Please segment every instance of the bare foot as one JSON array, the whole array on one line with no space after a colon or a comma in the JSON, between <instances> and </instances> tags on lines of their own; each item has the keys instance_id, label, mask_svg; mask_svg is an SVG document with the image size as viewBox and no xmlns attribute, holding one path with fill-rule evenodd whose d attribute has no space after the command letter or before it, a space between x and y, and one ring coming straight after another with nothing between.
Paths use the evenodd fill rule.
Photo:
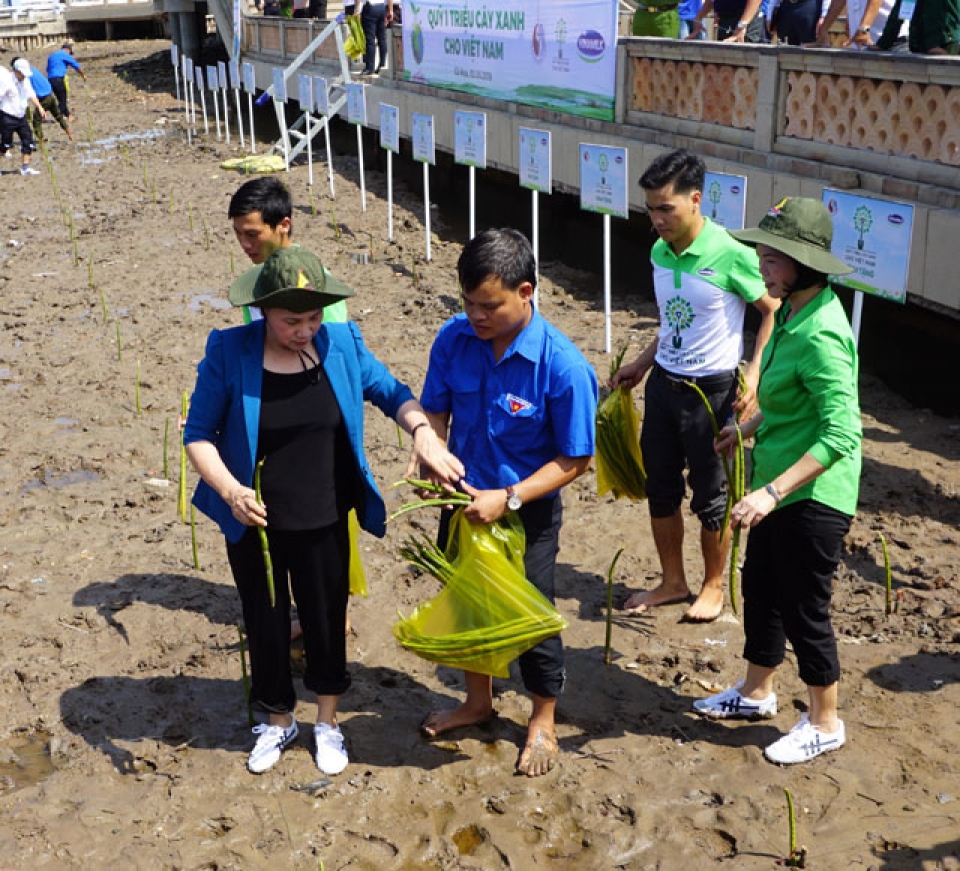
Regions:
<instances>
[{"instance_id":1,"label":"bare foot","mask_svg":"<svg viewBox=\"0 0 960 871\"><path fill-rule=\"evenodd\" d=\"M624 610L634 613L642 613L653 607L686 602L691 598L691 592L685 584L680 588L671 588L662 583L651 591L638 591L627 598L623 605Z\"/></svg>"},{"instance_id":2,"label":"bare foot","mask_svg":"<svg viewBox=\"0 0 960 871\"><path fill-rule=\"evenodd\" d=\"M519 773L530 777L543 776L555 767L559 759L559 746L555 733L543 728L536 728L532 735L528 735L527 742L520 756L516 766Z\"/></svg>"},{"instance_id":3,"label":"bare foot","mask_svg":"<svg viewBox=\"0 0 960 871\"><path fill-rule=\"evenodd\" d=\"M689 622L710 622L717 619L722 612L724 597L722 586L705 585L699 595L684 615L683 620Z\"/></svg>"},{"instance_id":4,"label":"bare foot","mask_svg":"<svg viewBox=\"0 0 960 871\"><path fill-rule=\"evenodd\" d=\"M442 734L458 728L486 723L497 715L492 709L476 710L463 704L456 708L444 711L432 711L425 717L420 726L421 731L427 738L434 738Z\"/></svg>"}]
</instances>

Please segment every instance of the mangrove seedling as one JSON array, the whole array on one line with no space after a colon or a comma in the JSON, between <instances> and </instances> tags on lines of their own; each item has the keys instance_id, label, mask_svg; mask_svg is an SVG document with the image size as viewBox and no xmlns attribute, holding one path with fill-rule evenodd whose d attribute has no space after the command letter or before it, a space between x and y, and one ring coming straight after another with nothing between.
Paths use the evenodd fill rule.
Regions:
<instances>
[{"instance_id":1,"label":"mangrove seedling","mask_svg":"<svg viewBox=\"0 0 960 871\"><path fill-rule=\"evenodd\" d=\"M275 608L276 602L276 597L272 559L269 548L269 542L266 530L263 526L257 526L263 557L266 580L271 608ZM263 505L261 489L261 470L266 458L264 457L256 464L254 476L254 488L258 505Z\"/></svg>"},{"instance_id":2,"label":"mangrove seedling","mask_svg":"<svg viewBox=\"0 0 960 871\"><path fill-rule=\"evenodd\" d=\"M169 417L166 417L164 421L163 444L163 453L162 464L163 478L169 481L168 445L169 429Z\"/></svg>"},{"instance_id":3,"label":"mangrove seedling","mask_svg":"<svg viewBox=\"0 0 960 871\"><path fill-rule=\"evenodd\" d=\"M192 553L194 569L200 572L201 568L198 553L198 547L196 530L195 509L191 502L190 509L190 517L191 537Z\"/></svg>"},{"instance_id":4,"label":"mangrove seedling","mask_svg":"<svg viewBox=\"0 0 960 871\"><path fill-rule=\"evenodd\" d=\"M789 788L783 787L787 802L789 833L789 845L790 853L786 858L778 862L786 867L805 868L805 864L807 851L805 847L797 848L796 837L796 822L794 801Z\"/></svg>"},{"instance_id":5,"label":"mangrove seedling","mask_svg":"<svg viewBox=\"0 0 960 871\"><path fill-rule=\"evenodd\" d=\"M883 554L885 574L885 613L888 617L893 613L894 609L892 586L892 575L891 566L888 549L884 533L880 532L878 534Z\"/></svg>"},{"instance_id":6,"label":"mangrove seedling","mask_svg":"<svg viewBox=\"0 0 960 871\"><path fill-rule=\"evenodd\" d=\"M187 523L187 488L186 484L187 474L187 456L184 441L184 428L180 428L180 454L178 496L178 513L182 522ZM186 390L182 393L181 404L181 421L186 421L188 410L188 394Z\"/></svg>"},{"instance_id":7,"label":"mangrove seedling","mask_svg":"<svg viewBox=\"0 0 960 871\"><path fill-rule=\"evenodd\" d=\"M142 414L141 399L141 368L140 361L139 358L136 362L135 398L136 415L141 416Z\"/></svg>"},{"instance_id":8,"label":"mangrove seedling","mask_svg":"<svg viewBox=\"0 0 960 871\"><path fill-rule=\"evenodd\" d=\"M615 568L616 564L624 549L621 547L615 555L608 570L606 602L606 620L604 664L609 666L611 662L612 623L613 603L613 584Z\"/></svg>"},{"instance_id":9,"label":"mangrove seedling","mask_svg":"<svg viewBox=\"0 0 960 871\"><path fill-rule=\"evenodd\" d=\"M118 360L122 362L122 348L120 330L119 320L116 318L114 319L115 323L116 343L117 348Z\"/></svg>"},{"instance_id":10,"label":"mangrove seedling","mask_svg":"<svg viewBox=\"0 0 960 871\"><path fill-rule=\"evenodd\" d=\"M471 503L472 499L468 494L458 491L449 491L440 484L426 480L414 478L404 478L392 485L391 489L406 485L412 486L418 491L432 494L425 498L419 498L405 504L387 517L387 523L409 512L423 508L442 507L449 505L466 505Z\"/></svg>"},{"instance_id":11,"label":"mangrove seedling","mask_svg":"<svg viewBox=\"0 0 960 871\"><path fill-rule=\"evenodd\" d=\"M102 287L98 288L101 304L102 309L102 313L104 325L108 322L108 315L104 292Z\"/></svg>"},{"instance_id":12,"label":"mangrove seedling","mask_svg":"<svg viewBox=\"0 0 960 871\"><path fill-rule=\"evenodd\" d=\"M250 682L247 669L245 640L242 628L238 623L237 629L239 640L239 648L241 664L241 672L246 704L248 720L248 724L252 727L254 724L254 718L250 698Z\"/></svg>"},{"instance_id":13,"label":"mangrove seedling","mask_svg":"<svg viewBox=\"0 0 960 871\"><path fill-rule=\"evenodd\" d=\"M341 230L336 218L335 212L332 199L328 199L328 204L331 216L332 223L336 239L340 241L341 235Z\"/></svg>"}]
</instances>

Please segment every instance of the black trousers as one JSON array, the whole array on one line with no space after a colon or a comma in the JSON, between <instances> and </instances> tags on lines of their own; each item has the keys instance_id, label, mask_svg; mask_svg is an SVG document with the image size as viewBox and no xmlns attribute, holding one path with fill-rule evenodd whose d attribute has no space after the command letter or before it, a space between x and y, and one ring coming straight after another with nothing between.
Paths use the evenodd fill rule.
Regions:
<instances>
[{"instance_id":1,"label":"black trousers","mask_svg":"<svg viewBox=\"0 0 960 871\"><path fill-rule=\"evenodd\" d=\"M692 494L691 507L705 528L716 531L721 527L726 505L726 481L722 465L713 448L714 433L705 407L696 391L680 384L656 364L647 379L645 390L645 407L640 438L641 449L647 474L647 491L651 518L671 517L680 507L685 493L684 468L688 469L688 479ZM737 390L737 377L732 373L728 376L718 376L703 388L720 427L730 417Z\"/></svg>"},{"instance_id":2,"label":"black trousers","mask_svg":"<svg viewBox=\"0 0 960 871\"><path fill-rule=\"evenodd\" d=\"M803 500L775 510L750 531L742 581L744 602L745 660L761 667L774 668L782 663L785 653L785 641L789 639L797 658L800 678L809 686L828 686L838 680L840 672L836 640L830 617L830 608L833 576L842 554L843 543L851 523L850 517L813 500Z\"/></svg>"},{"instance_id":3,"label":"black trousers","mask_svg":"<svg viewBox=\"0 0 960 871\"><path fill-rule=\"evenodd\" d=\"M304 686L318 695L340 695L349 688L351 680L346 668L345 620L349 590L349 541L347 523L345 519L327 527L303 532L268 531L268 538L274 573L276 608L270 606L260 539L255 528L250 528L237 544L227 543L227 554L241 600L251 662L251 702L256 711L285 713L294 711L296 699L290 663L290 627L291 589L302 627L306 666Z\"/></svg>"},{"instance_id":4,"label":"black trousers","mask_svg":"<svg viewBox=\"0 0 960 871\"><path fill-rule=\"evenodd\" d=\"M559 534L562 523L562 501L559 494L551 498L542 499L523 505L518 513L524 528L526 540L524 566L527 579L550 601L554 602L556 558L559 550ZM546 639L521 655L518 660L523 684L528 691L544 698L557 698L562 692L565 680L564 653L562 641L559 634ZM445 549L449 533L450 512L442 512L438 537L438 545Z\"/></svg>"},{"instance_id":5,"label":"black trousers","mask_svg":"<svg viewBox=\"0 0 960 871\"><path fill-rule=\"evenodd\" d=\"M50 84L58 103L61 115L69 119L68 99L65 81L63 77L49 78Z\"/></svg>"},{"instance_id":6,"label":"black trousers","mask_svg":"<svg viewBox=\"0 0 960 871\"><path fill-rule=\"evenodd\" d=\"M24 155L30 154L36 150L36 145L26 115L19 118L4 112L0 111L0 153L6 154L12 146L14 133L18 135L21 145L21 150Z\"/></svg>"}]
</instances>

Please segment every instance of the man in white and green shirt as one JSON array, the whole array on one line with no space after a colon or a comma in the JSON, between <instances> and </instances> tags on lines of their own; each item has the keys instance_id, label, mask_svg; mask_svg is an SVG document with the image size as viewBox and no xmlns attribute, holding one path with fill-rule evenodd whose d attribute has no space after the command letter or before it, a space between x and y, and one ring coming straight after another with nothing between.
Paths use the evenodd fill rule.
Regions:
<instances>
[{"instance_id":1,"label":"man in white and green shirt","mask_svg":"<svg viewBox=\"0 0 960 871\"><path fill-rule=\"evenodd\" d=\"M661 584L652 590L633 593L623 607L639 613L655 606L689 601L691 594L684 570L682 552L684 525L681 507L686 488L684 470L693 493L690 506L700 520L704 578L701 592L685 613L685 619L701 622L716 619L723 607L723 573L730 536L720 534L726 502L724 470L713 448L713 430L699 394L685 382L695 382L707 397L721 427L733 413L753 414L761 353L772 332L777 303L768 296L759 273L757 255L703 215L701 207L705 168L702 159L686 151L674 151L656 158L640 179L652 224L660 237L651 251L655 291L661 319L658 336L632 362L620 368L611 382L636 387L652 369L646 388L641 447L645 467L652 529L663 573ZM743 324L747 302L756 306L762 315L753 356L744 369L745 389L738 390L737 370L743 351Z\"/></svg>"},{"instance_id":2,"label":"man in white and green shirt","mask_svg":"<svg viewBox=\"0 0 960 871\"><path fill-rule=\"evenodd\" d=\"M252 288L258 279L261 267L265 260L278 249L293 246L292 235L292 198L288 189L279 178L272 176L261 176L244 183L232 196L228 209L228 216L231 220L236 237L244 252L255 266L241 275L233 285ZM324 308L324 322L346 322L348 318L345 300ZM243 310L245 323L260 317L259 309L244 305Z\"/></svg>"}]
</instances>

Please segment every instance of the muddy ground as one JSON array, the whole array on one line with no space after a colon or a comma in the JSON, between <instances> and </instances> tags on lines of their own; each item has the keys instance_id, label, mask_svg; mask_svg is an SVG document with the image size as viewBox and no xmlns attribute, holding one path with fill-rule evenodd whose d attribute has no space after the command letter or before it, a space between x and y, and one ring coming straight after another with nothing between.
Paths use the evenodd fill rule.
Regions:
<instances>
[{"instance_id":1,"label":"muddy ground","mask_svg":"<svg viewBox=\"0 0 960 871\"><path fill-rule=\"evenodd\" d=\"M345 773L324 784L303 742L262 777L246 773L247 727L238 650L239 605L218 531L202 517L197 526L199 569L194 568L189 528L177 516L178 455L172 428L209 330L240 321L222 302L233 273L246 265L226 218L227 201L242 179L219 164L240 150L210 137L186 145L164 42L79 44L88 82L74 82L76 146L49 124L50 163L38 157L39 178L19 177L15 159L3 161L0 266L0 628L0 868L381 869L613 869L771 868L789 851L784 787L792 791L810 869L960 868L960 547L960 423L911 406L867 374L862 379L865 460L860 505L836 584L835 618L842 644L841 708L850 743L840 752L788 770L765 762L760 749L792 725L806 698L791 661L782 670L779 717L762 725L703 722L690 712L691 701L739 677L742 628L729 609L711 626L681 624L679 606L613 622L614 665L603 664L605 581L612 555L624 546L615 576L615 601L658 578L646 507L597 497L593 472L567 489L557 602L567 620L568 686L559 710L563 764L541 780L513 774L529 707L516 679L496 683L498 720L431 745L416 728L425 711L461 698L461 678L399 649L391 630L398 608L406 614L437 589L396 556L410 525L401 521L384 540L361 539L371 596L353 602L349 657L355 683L341 706L352 761ZM396 374L419 390L433 334L458 306L453 267L462 242L434 212L431 263L425 263L421 190L396 190L395 241L386 242L386 180L368 172L368 210L362 213L355 152L338 155L335 210L330 212L322 165L312 201L304 165L288 175L297 204L293 235L358 290L349 306L368 343ZM608 366L594 277L553 262L542 264L541 309L581 347L603 378ZM368 417L367 454L383 486L399 478L407 462L394 425L372 410ZM612 314L615 342L645 343L656 325L653 303L620 288ZM897 612L885 617L881 531L888 544ZM307 727L315 710L303 691L297 717ZM688 565L697 564L695 525L688 519ZM171 430L164 475L164 428Z\"/></svg>"}]
</instances>

